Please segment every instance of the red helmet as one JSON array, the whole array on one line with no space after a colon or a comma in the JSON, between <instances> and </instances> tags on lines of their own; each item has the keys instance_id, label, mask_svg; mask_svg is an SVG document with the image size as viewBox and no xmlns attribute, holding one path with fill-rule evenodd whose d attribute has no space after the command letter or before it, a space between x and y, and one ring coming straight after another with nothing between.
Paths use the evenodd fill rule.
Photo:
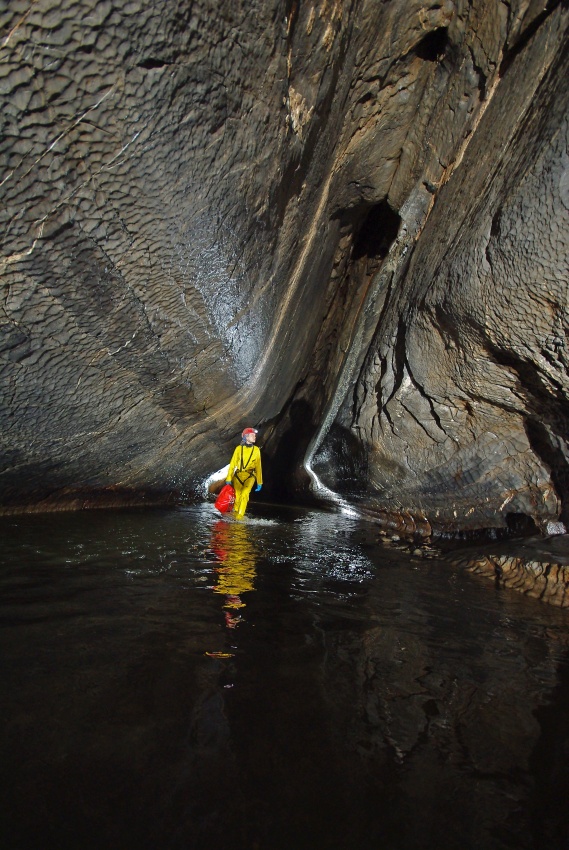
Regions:
<instances>
[{"instance_id":1,"label":"red helmet","mask_svg":"<svg viewBox=\"0 0 569 850\"><path fill-rule=\"evenodd\" d=\"M247 435L252 434L256 435L259 432L255 429L251 428L245 428L242 433L242 437L246 437Z\"/></svg>"}]
</instances>

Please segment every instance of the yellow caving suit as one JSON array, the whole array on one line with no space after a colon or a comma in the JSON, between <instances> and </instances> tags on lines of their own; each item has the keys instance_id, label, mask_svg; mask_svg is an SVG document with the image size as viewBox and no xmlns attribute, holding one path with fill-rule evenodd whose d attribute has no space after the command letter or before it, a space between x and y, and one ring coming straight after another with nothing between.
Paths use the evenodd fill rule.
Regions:
<instances>
[{"instance_id":1,"label":"yellow caving suit","mask_svg":"<svg viewBox=\"0 0 569 850\"><path fill-rule=\"evenodd\" d=\"M246 510L250 494L254 484L262 485L262 474L260 450L256 445L242 445L235 447L230 463L226 480L230 480L235 490L235 497L234 512L237 518L242 518Z\"/></svg>"}]
</instances>

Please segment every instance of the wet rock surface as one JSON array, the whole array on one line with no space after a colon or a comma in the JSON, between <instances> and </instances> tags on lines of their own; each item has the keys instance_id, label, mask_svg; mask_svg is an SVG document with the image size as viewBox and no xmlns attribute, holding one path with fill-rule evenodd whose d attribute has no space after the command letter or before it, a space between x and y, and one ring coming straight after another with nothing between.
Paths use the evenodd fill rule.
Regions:
<instances>
[{"instance_id":1,"label":"wet rock surface","mask_svg":"<svg viewBox=\"0 0 569 850\"><path fill-rule=\"evenodd\" d=\"M383 314L363 366L336 422L347 432L365 436L368 448L366 472L370 500L392 510L427 515L433 526L448 531L508 525L511 518L527 516L545 531L548 522L560 516L566 521L567 477L567 371L566 344L568 206L565 189L567 178L567 49L557 38L561 18L554 16L527 30L522 49L501 47L491 58L492 69L480 91L482 105L466 147L435 181L440 187L430 215L416 222L423 228L408 266L389 262L382 281L386 291Z\"/></svg>"},{"instance_id":2,"label":"wet rock surface","mask_svg":"<svg viewBox=\"0 0 569 850\"><path fill-rule=\"evenodd\" d=\"M370 509L453 530L506 525L508 514L530 516L540 527L565 516L567 489L566 259L567 255L567 9L562 3L529 2L353 3L333 2L164 3L15 0L1 13L2 171L0 178L3 295L0 308L1 506L4 511L152 502L191 496L206 476L226 463L235 437L246 423L262 426L269 496L309 486L301 464L307 452L323 481L366 500Z\"/></svg>"}]
</instances>

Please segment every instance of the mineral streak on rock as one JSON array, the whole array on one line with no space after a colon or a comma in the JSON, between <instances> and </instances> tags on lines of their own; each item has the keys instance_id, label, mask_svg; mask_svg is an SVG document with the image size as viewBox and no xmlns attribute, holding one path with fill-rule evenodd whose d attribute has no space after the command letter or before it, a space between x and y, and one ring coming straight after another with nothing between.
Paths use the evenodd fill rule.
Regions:
<instances>
[{"instance_id":1,"label":"mineral streak on rock","mask_svg":"<svg viewBox=\"0 0 569 850\"><path fill-rule=\"evenodd\" d=\"M302 461L307 448L335 485L364 492L369 508L423 537L436 524L459 528L504 524L507 513L530 515L538 523L567 518L567 218L569 207L567 143L567 7L560 3L488 0L429 2L250 0L243 2L104 0L12 0L0 13L2 296L0 315L1 438L0 507L3 511L159 501L191 494L206 476L227 463L232 442L245 424L262 424L270 481L303 486Z\"/></svg>"}]
</instances>

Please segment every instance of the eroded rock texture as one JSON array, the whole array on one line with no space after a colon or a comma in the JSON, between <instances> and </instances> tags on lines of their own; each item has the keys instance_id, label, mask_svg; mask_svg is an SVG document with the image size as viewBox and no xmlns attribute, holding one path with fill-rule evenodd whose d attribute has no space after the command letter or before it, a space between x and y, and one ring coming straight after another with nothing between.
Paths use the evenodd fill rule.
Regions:
<instances>
[{"instance_id":1,"label":"eroded rock texture","mask_svg":"<svg viewBox=\"0 0 569 850\"><path fill-rule=\"evenodd\" d=\"M135 0L13 0L1 11L2 173L1 441L3 509L108 504L190 494L207 474L226 463L234 437L245 424L263 425L269 481L303 484L302 458L322 444L315 466L327 482L341 489L364 489L376 503L457 525L502 523L506 513L527 513L541 522L558 517L566 491L565 475L567 158L566 7L555 2L434 2L355 0L142 3Z\"/></svg>"}]
</instances>

